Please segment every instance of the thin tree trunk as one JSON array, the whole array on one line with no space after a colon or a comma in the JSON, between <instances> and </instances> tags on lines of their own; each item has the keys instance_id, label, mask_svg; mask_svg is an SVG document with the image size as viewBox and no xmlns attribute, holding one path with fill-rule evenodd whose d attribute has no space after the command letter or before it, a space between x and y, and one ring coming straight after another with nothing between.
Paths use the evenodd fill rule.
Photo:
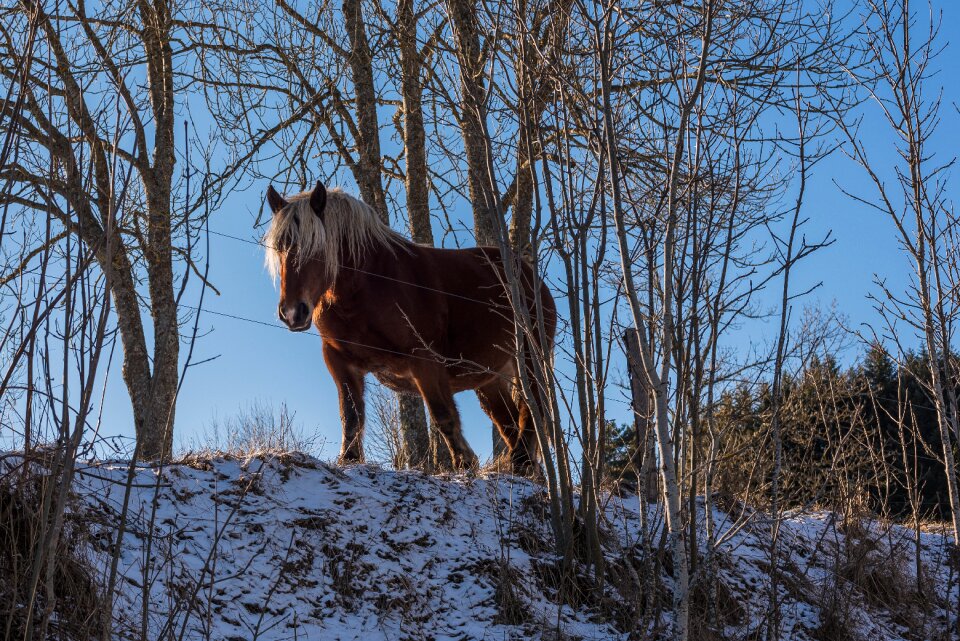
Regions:
<instances>
[{"instance_id":1,"label":"thin tree trunk","mask_svg":"<svg viewBox=\"0 0 960 641\"><path fill-rule=\"evenodd\" d=\"M638 492L648 504L656 503L659 493L656 475L655 442L651 426L651 399L647 380L642 368L642 362L639 343L636 337L636 329L631 329L624 332L623 337L626 349L634 415L634 426L636 438L635 449L631 456L632 461L638 477Z\"/></svg>"},{"instance_id":2,"label":"thin tree trunk","mask_svg":"<svg viewBox=\"0 0 960 641\"><path fill-rule=\"evenodd\" d=\"M459 66L461 102L458 114L468 171L468 187L473 216L475 241L480 246L497 246L500 221L495 218L501 216L496 183L489 174L488 159L493 157L491 142L487 134L486 119L484 56L481 49L477 5L470 0L446 0L447 11L452 27L456 54ZM507 448L497 429L491 425L493 452L494 459L504 454Z\"/></svg>"},{"instance_id":3,"label":"thin tree trunk","mask_svg":"<svg viewBox=\"0 0 960 641\"><path fill-rule=\"evenodd\" d=\"M345 25L350 44L349 63L354 84L357 139L357 162L352 166L363 200L371 206L388 226L390 219L381 178L381 154L376 90L374 82L371 51L366 31L361 0L344 0L342 7ZM404 452L402 458L408 467L431 471L429 440L426 415L422 399L418 394L398 393L399 412ZM420 157L425 168L425 155L414 158L414 169L410 170L410 152L407 148L408 172L407 193L412 225L415 211L417 216L417 231L422 232L423 210L426 206L425 172L417 174ZM421 151L423 147L422 110L412 108L420 103L420 88L407 95L405 83L404 90L405 109L411 107L410 111L406 111L405 144L411 143L409 132L412 128L415 148L418 134ZM410 128L410 113L419 119L419 133L415 124ZM416 50L415 31L408 34ZM419 69L412 79L419 85ZM410 79L404 67L404 83ZM416 101L416 105L408 104L408 96ZM426 224L429 229L429 214Z\"/></svg>"},{"instance_id":4,"label":"thin tree trunk","mask_svg":"<svg viewBox=\"0 0 960 641\"><path fill-rule=\"evenodd\" d=\"M408 393L397 393L399 408L399 418L401 429L401 441L402 451L399 458L403 467L421 470L428 473L433 473L430 439L426 429L411 429L410 426L426 425L423 400L417 395Z\"/></svg>"},{"instance_id":5,"label":"thin tree trunk","mask_svg":"<svg viewBox=\"0 0 960 641\"><path fill-rule=\"evenodd\" d=\"M487 113L485 98L484 56L481 51L477 5L470 0L447 0L447 10L451 23L459 66L461 99L459 118L468 170L468 180L469 194L473 212L475 238L478 245L496 246L498 225L494 218L498 213L498 195L492 191L495 187L488 178L487 158L493 156L485 124Z\"/></svg>"},{"instance_id":6,"label":"thin tree trunk","mask_svg":"<svg viewBox=\"0 0 960 641\"><path fill-rule=\"evenodd\" d=\"M704 22L701 43L701 53L694 86L682 104L675 145L668 178L667 204L668 216L663 248L664 260L662 286L661 355L660 372L656 367L652 346L647 344L645 317L641 310L633 277L631 255L622 203L618 153L613 125L610 70L612 53L609 49L612 37L609 24L596 25L596 43L599 49L603 116L603 134L609 160L616 234L624 284L639 343L644 369L654 395L655 424L666 507L667 531L674 563L673 607L675 620L673 634L675 641L685 641L689 634L689 565L683 535L681 500L669 411L669 377L674 335L673 314L674 294L673 290L677 204L677 188L680 176L680 167L690 114L704 86L709 48L712 36L713 8L711 0L704 2Z\"/></svg>"},{"instance_id":7,"label":"thin tree trunk","mask_svg":"<svg viewBox=\"0 0 960 641\"><path fill-rule=\"evenodd\" d=\"M403 104L403 135L406 176L405 187L411 237L414 242L430 246L434 245L429 208L429 181L422 100L423 85L421 78L423 63L417 40L417 22L413 0L400 0L397 5L397 24L396 35L399 48L401 68L401 88ZM428 471L447 471L453 469L449 449L436 427L432 425L427 436L427 418L422 398L415 394L401 394L399 398L401 409L401 422L408 465Z\"/></svg>"},{"instance_id":8,"label":"thin tree trunk","mask_svg":"<svg viewBox=\"0 0 960 641\"><path fill-rule=\"evenodd\" d=\"M350 42L349 63L354 84L358 158L354 172L363 198L381 217L389 225L389 217L381 177L381 151L379 137L379 125L377 113L377 99L373 75L372 56L366 31L361 0L343 0L342 8L345 28Z\"/></svg>"},{"instance_id":9,"label":"thin tree trunk","mask_svg":"<svg viewBox=\"0 0 960 641\"><path fill-rule=\"evenodd\" d=\"M148 212L148 242L145 254L147 261L151 311L153 319L154 337L153 371L150 386L150 404L144 417L146 431L141 447L141 456L146 459L169 458L172 453L172 437L179 362L179 329L174 288L172 249L172 207L171 196L175 159L174 131L175 117L173 54L170 38L171 21L170 8L165 2L139 2L150 87L150 101L154 124L154 146L151 166L140 172L144 183Z\"/></svg>"}]
</instances>

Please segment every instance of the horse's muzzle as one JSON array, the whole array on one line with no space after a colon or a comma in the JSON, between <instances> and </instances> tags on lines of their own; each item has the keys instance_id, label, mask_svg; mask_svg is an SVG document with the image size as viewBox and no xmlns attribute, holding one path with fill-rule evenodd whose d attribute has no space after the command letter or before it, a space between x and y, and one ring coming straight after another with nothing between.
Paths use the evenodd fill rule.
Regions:
<instances>
[{"instance_id":1,"label":"horse's muzzle","mask_svg":"<svg viewBox=\"0 0 960 641\"><path fill-rule=\"evenodd\" d=\"M293 306L278 305L278 315L281 321L285 323L290 330L298 332L307 330L311 325L310 311L308 307L305 303L301 302Z\"/></svg>"}]
</instances>

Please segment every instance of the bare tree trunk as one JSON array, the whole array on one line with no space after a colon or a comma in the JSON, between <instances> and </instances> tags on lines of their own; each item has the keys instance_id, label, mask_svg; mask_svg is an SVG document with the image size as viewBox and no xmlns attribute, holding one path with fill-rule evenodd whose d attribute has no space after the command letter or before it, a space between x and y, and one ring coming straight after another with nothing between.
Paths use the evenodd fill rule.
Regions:
<instances>
[{"instance_id":1,"label":"bare tree trunk","mask_svg":"<svg viewBox=\"0 0 960 641\"><path fill-rule=\"evenodd\" d=\"M611 31L612 12L608 11L594 26L601 81L603 128L603 141L609 157L615 228L622 277L630 310L637 332L643 369L653 393L657 442L666 509L667 534L672 552L674 568L673 606L675 621L672 636L678 641L685 641L689 635L689 561L684 540L680 489L669 409L670 395L669 388L674 335L674 290L678 196L680 172L690 115L702 91L706 78L707 64L712 38L714 10L711 0L704 1L700 53L693 87L682 99L670 167L666 194L667 218L663 244L663 275L661 283L661 317L657 333L661 340L659 369L652 345L647 344L648 324L641 309L634 280L623 205L619 157L613 120L611 67L613 35Z\"/></svg>"},{"instance_id":2,"label":"bare tree trunk","mask_svg":"<svg viewBox=\"0 0 960 641\"><path fill-rule=\"evenodd\" d=\"M632 329L624 332L623 337L626 349L633 407L636 442L632 458L638 477L638 492L648 504L656 503L659 495L656 466L655 445L651 423L652 417L650 391L643 369L639 343L635 334L638 330Z\"/></svg>"},{"instance_id":3,"label":"bare tree trunk","mask_svg":"<svg viewBox=\"0 0 960 641\"><path fill-rule=\"evenodd\" d=\"M397 4L397 27L395 31L399 49L401 69L401 88L403 104L403 132L405 167L405 186L411 236L414 242L430 246L434 246L429 207L429 192L430 182L428 170L422 98L423 92L423 63L417 40L417 22L413 0L399 0Z\"/></svg>"},{"instance_id":4,"label":"bare tree trunk","mask_svg":"<svg viewBox=\"0 0 960 641\"><path fill-rule=\"evenodd\" d=\"M426 429L426 418L422 399L417 394L397 393L401 431L401 439L402 451L399 458L403 467L422 470L428 473L433 473L430 439ZM411 429L411 426L424 425L424 429Z\"/></svg>"},{"instance_id":5,"label":"bare tree trunk","mask_svg":"<svg viewBox=\"0 0 960 641\"><path fill-rule=\"evenodd\" d=\"M140 2L131 17L139 26L136 44L147 78L147 106L138 103L123 71L126 53L113 50L114 43L98 29L98 22L85 14L83 4L74 9L71 47L82 47L96 62L96 67L76 67L73 50L66 47L61 23L55 24L40 5L32 5L50 56L53 88L37 85L30 79L20 88L25 102L20 121L23 131L61 167L63 179L50 185L67 205L66 210L50 209L66 230L77 235L93 251L101 269L111 278L111 292L124 349L123 377L132 403L139 456L147 460L171 456L179 355L179 333L173 267L173 223L172 198L175 157L175 72L171 42L173 24L169 4ZM117 198L117 171L134 173L143 189L142 218L136 222L144 233L133 241L121 235L108 218ZM94 79L111 85L130 118L129 129L119 130L114 117L87 103L84 90ZM140 279L146 280L153 331L152 351L148 349L142 317ZM22 165L12 179L33 187L48 184ZM47 102L60 101L55 106L66 114L67 124L54 123L46 117ZM107 154L114 149L122 162L108 161ZM137 256L141 256L145 274L137 274ZM122 149L117 141L130 140L132 149Z\"/></svg>"},{"instance_id":6,"label":"bare tree trunk","mask_svg":"<svg viewBox=\"0 0 960 641\"><path fill-rule=\"evenodd\" d=\"M498 194L494 193L495 186L488 178L487 158L493 158L490 140L486 134L485 57L481 49L477 5L470 0L447 0L446 5L452 28L459 67L461 99L459 118L468 170L468 185L473 214L475 239L478 245L496 246L498 224L494 217L498 215Z\"/></svg>"},{"instance_id":7,"label":"bare tree trunk","mask_svg":"<svg viewBox=\"0 0 960 641\"><path fill-rule=\"evenodd\" d=\"M366 31L361 0L343 0L344 22L350 43L349 62L353 79L355 97L357 161L354 167L354 174L364 201L371 205L385 223L390 224L382 181L381 152L379 136L380 132L370 46ZM429 214L426 210L427 204L426 162L423 139L422 110L420 106L419 67L418 58L410 59L412 39L412 51L416 52L415 23L412 30L400 36L407 39L403 67L405 122L404 141L406 145L408 207L410 211L412 231L417 232L420 238L424 238L423 223L426 215L426 227L429 232ZM405 465L432 472L426 414L422 398L416 394L399 393L400 418ZM407 22L413 19L412 1L405 8ZM412 157L414 165L411 171L410 165ZM415 236L415 242L422 242Z\"/></svg>"},{"instance_id":8,"label":"bare tree trunk","mask_svg":"<svg viewBox=\"0 0 960 641\"><path fill-rule=\"evenodd\" d=\"M486 121L487 113L485 91L484 56L481 49L477 5L470 0L447 0L446 5L453 33L457 59L459 65L461 102L458 114L468 171L468 188L473 214L475 242L481 246L496 246L499 221L493 218L500 215L498 205L499 195L495 193L496 183L490 179L487 159L493 157L490 140L486 134ZM491 426L493 453L495 459L506 453L506 445L495 427Z\"/></svg>"},{"instance_id":9,"label":"bare tree trunk","mask_svg":"<svg viewBox=\"0 0 960 641\"><path fill-rule=\"evenodd\" d=\"M378 104L373 74L371 51L366 31L361 0L343 0L344 23L350 44L349 61L354 87L355 96L357 161L354 173L364 199L389 225L389 217L381 177L381 152L377 111Z\"/></svg>"},{"instance_id":10,"label":"bare tree trunk","mask_svg":"<svg viewBox=\"0 0 960 641\"><path fill-rule=\"evenodd\" d=\"M952 326L960 316L960 305L950 291L956 283L944 285L951 265L941 262L941 257L956 254L956 237L949 232L957 226L956 214L947 200L948 191L942 177L952 161L937 166L926 144L938 133L940 99L926 97L935 72L931 64L940 51L936 19L931 13L929 25L920 25L907 0L901 3L878 3L870 5L864 23L871 46L871 58L863 71L853 72L853 79L861 84L893 131L899 159L891 180L872 160L858 132L859 122L844 122L842 113L838 111L837 121L846 138L852 156L865 171L876 190L876 200L869 203L886 214L895 227L898 240L914 264L915 284L904 299L890 292L881 282L886 298L880 310L888 319L907 323L923 335L926 363L930 376L929 392L934 402L942 446L954 540L960 540L960 494L952 442L958 433L957 405L950 376ZM912 28L922 28L921 37L914 36Z\"/></svg>"},{"instance_id":11,"label":"bare tree trunk","mask_svg":"<svg viewBox=\"0 0 960 641\"><path fill-rule=\"evenodd\" d=\"M405 186L411 237L414 242L430 246L434 245L429 208L429 192L430 182L427 158L422 100L423 86L422 80L423 60L416 37L417 22L413 0L400 0L397 5L397 37L401 66L401 86L404 120L403 135L406 176ZM415 395L400 395L402 424L411 441L418 441L405 446L412 467L421 467L429 471L448 471L454 469L449 450L438 430L431 424L428 443L423 455L411 448L422 447L423 434L427 419L422 399ZM412 464L415 456L420 464Z\"/></svg>"},{"instance_id":12,"label":"bare tree trunk","mask_svg":"<svg viewBox=\"0 0 960 641\"><path fill-rule=\"evenodd\" d=\"M141 455L148 459L169 457L172 453L172 433L177 389L179 353L179 329L174 287L172 253L171 198L176 146L174 138L175 114L173 49L171 43L172 16L167 2L139 2L150 85L150 101L152 109L154 132L153 164L148 171L142 172L148 209L148 242L146 254L148 265L150 299L154 330L153 378L151 382L152 402L147 419L147 432L141 440Z\"/></svg>"},{"instance_id":13,"label":"bare tree trunk","mask_svg":"<svg viewBox=\"0 0 960 641\"><path fill-rule=\"evenodd\" d=\"M527 14L527 3L522 0L518 3L517 28L516 40L520 43L515 54L514 67L518 85L518 94L517 107L520 116L516 154L516 172L514 178L512 200L512 216L510 221L509 238L514 252L528 260L532 260L530 238L531 217L534 203L533 165L534 159L529 156L534 149L533 142L536 138L533 132L537 119L537 112L535 104L537 89L533 85L531 57L528 45L529 34L526 26Z\"/></svg>"}]
</instances>

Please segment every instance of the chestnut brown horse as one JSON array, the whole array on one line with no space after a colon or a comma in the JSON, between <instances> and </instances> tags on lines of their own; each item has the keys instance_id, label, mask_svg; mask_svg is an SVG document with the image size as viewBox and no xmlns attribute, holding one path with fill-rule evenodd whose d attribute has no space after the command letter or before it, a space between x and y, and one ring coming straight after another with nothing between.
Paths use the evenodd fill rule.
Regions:
<instances>
[{"instance_id":1,"label":"chestnut brown horse","mask_svg":"<svg viewBox=\"0 0 960 641\"><path fill-rule=\"evenodd\" d=\"M274 217L265 238L268 268L280 281L279 317L291 331L305 331L315 324L321 335L324 360L338 388L343 431L340 461L363 461L364 375L371 372L391 390L420 393L459 470L476 467L478 459L464 438L453 394L472 388L508 446L515 472L526 473L537 463L539 447L528 406L519 393L517 337L500 250L490 247L453 250L420 246L404 239L381 221L370 207L338 189L328 190L319 182L313 191L284 198L270 186L266 196ZM548 288L541 281L539 295L546 335L536 342L541 352L551 359L556 321L556 307ZM534 273L523 263L520 269L524 298L535 319Z\"/></svg>"}]
</instances>

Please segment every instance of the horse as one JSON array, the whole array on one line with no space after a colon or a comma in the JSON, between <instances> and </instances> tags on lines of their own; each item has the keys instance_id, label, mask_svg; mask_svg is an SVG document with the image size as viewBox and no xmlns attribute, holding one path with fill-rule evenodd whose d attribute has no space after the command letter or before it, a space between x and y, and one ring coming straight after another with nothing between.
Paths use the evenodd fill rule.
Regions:
<instances>
[{"instance_id":1,"label":"horse","mask_svg":"<svg viewBox=\"0 0 960 641\"><path fill-rule=\"evenodd\" d=\"M319 181L314 189L284 198L270 184L266 198L273 217L264 239L268 271L280 283L279 318L291 331L300 332L315 326L322 337L322 356L338 390L342 428L341 463L363 462L364 378L369 372L390 390L420 394L449 450L456 470L476 469L479 460L463 436L454 393L474 389L481 406L505 440L514 472L526 475L539 468L539 447L530 407L520 392L517 332L503 256L497 247L446 249L415 244L388 227L367 204L337 188L328 189ZM532 333L536 350L527 349L526 367L532 367L533 351L551 362L557 320L555 302L548 288L525 261L515 261L524 303L539 330Z\"/></svg>"}]
</instances>

